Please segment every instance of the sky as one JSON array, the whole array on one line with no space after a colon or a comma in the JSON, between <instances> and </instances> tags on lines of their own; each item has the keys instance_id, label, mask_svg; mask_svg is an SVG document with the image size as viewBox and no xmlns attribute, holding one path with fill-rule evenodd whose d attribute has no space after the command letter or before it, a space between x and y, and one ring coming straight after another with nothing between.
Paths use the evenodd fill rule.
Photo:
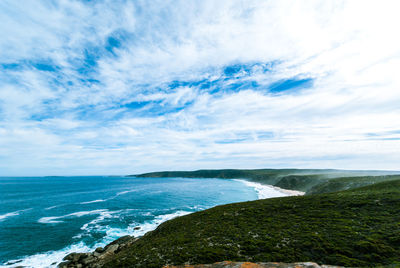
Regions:
<instances>
[{"instance_id":1,"label":"sky","mask_svg":"<svg viewBox=\"0 0 400 268\"><path fill-rule=\"evenodd\" d=\"M344 1L336 0L311 1L196 0L170 1L76 1L2 0L0 7L0 176L85 175L121 175L163 170L184 170L230 168L323 168L400 170L400 68L399 1Z\"/></svg>"}]
</instances>

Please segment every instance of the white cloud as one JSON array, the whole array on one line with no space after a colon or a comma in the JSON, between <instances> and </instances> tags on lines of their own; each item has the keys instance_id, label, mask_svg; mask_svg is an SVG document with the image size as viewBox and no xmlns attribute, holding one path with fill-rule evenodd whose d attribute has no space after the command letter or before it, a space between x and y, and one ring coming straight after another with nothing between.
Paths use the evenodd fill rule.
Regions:
<instances>
[{"instance_id":1,"label":"white cloud","mask_svg":"<svg viewBox=\"0 0 400 268\"><path fill-rule=\"evenodd\" d=\"M286 167L398 169L400 130L396 123L400 121L400 77L396 74L400 61L400 38L397 31L400 20L397 15L400 5L397 1L160 1L144 2L106 1L91 3L70 0L53 3L42 1L25 1L24 6L12 1L0 3L0 32L3 37L0 41L0 118L0 175L95 174L122 174L165 169ZM271 94L266 90L246 86L237 91L226 89L238 82L254 81L265 88L272 82L293 77L314 78L312 87L293 94ZM223 69L228 65L257 63L249 73L224 81ZM167 86L176 81L204 81L210 81L217 85L217 94L202 87L202 83L183 84L174 88ZM55 72L43 71L35 65L44 63L55 67ZM107 48L110 37L120 38L110 52ZM271 64L269 73L259 70L264 63ZM14 69L3 66L16 63ZM136 101L139 107L128 107Z\"/></svg>"}]
</instances>

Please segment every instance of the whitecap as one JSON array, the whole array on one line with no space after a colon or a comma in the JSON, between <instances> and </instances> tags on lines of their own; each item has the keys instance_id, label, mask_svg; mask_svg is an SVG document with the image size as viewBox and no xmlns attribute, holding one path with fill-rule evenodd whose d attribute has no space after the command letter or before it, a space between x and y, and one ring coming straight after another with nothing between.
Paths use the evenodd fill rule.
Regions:
<instances>
[{"instance_id":1,"label":"whitecap","mask_svg":"<svg viewBox=\"0 0 400 268\"><path fill-rule=\"evenodd\" d=\"M97 225L92 228L97 232L103 232L107 235L102 240L107 244L121 237L126 235L130 235L136 237L140 237L147 233L147 232L155 230L162 223L177 217L186 215L192 213L188 211L175 211L177 212L157 216L152 220L140 224L138 223L134 223L130 224L127 228L119 228L107 226L103 226Z\"/></svg>"},{"instance_id":2,"label":"whitecap","mask_svg":"<svg viewBox=\"0 0 400 268\"><path fill-rule=\"evenodd\" d=\"M89 232L93 229L97 228L100 226L97 224L105 219L113 218L117 218L120 216L116 215L112 215L121 212L121 210L115 211L110 211L106 210L102 212L101 212L98 217L88 223L84 224L80 229Z\"/></svg>"},{"instance_id":3,"label":"whitecap","mask_svg":"<svg viewBox=\"0 0 400 268\"><path fill-rule=\"evenodd\" d=\"M19 215L19 212L21 211L13 211L15 212L11 212L1 215L0 216L0 221L5 219L11 217Z\"/></svg>"},{"instance_id":4,"label":"whitecap","mask_svg":"<svg viewBox=\"0 0 400 268\"><path fill-rule=\"evenodd\" d=\"M50 210L60 206L57 205L55 206L53 206L45 208L45 210Z\"/></svg>"},{"instance_id":5,"label":"whitecap","mask_svg":"<svg viewBox=\"0 0 400 268\"><path fill-rule=\"evenodd\" d=\"M12 217L20 215L21 212L26 211L31 209L33 208L29 208L27 209L19 210L12 212L7 213L0 215L0 221L2 221L10 217Z\"/></svg>"},{"instance_id":6,"label":"whitecap","mask_svg":"<svg viewBox=\"0 0 400 268\"><path fill-rule=\"evenodd\" d=\"M108 212L108 209L97 209L99 210L85 211L76 212L66 215L66 217L70 217L72 216L79 217L87 215L100 214L105 213L103 212Z\"/></svg>"},{"instance_id":7,"label":"whitecap","mask_svg":"<svg viewBox=\"0 0 400 268\"><path fill-rule=\"evenodd\" d=\"M175 218L178 217L190 214L191 213L193 213L189 211L185 211L181 210L182 211L177 211L173 213L156 216L153 220L145 222L145 223L137 225L138 224L133 224L129 225L127 229L130 231L132 236L138 237L142 236L146 233L155 229L162 223ZM140 227L140 229L135 229L135 227Z\"/></svg>"},{"instance_id":8,"label":"whitecap","mask_svg":"<svg viewBox=\"0 0 400 268\"><path fill-rule=\"evenodd\" d=\"M188 211L178 211L173 213L156 216L153 220L150 220L140 224L135 222L130 224L125 228L120 228L108 226L101 225L97 224L106 218L105 217L118 217L111 215L103 217L101 216L90 222L83 225L80 229L85 231L88 233L94 232L105 233L105 237L104 237L102 242L109 243L118 238L126 235L130 235L136 237L141 237L146 233L155 229L162 223L177 217L186 215L192 213ZM79 234L77 237L83 236L83 234Z\"/></svg>"},{"instance_id":9,"label":"whitecap","mask_svg":"<svg viewBox=\"0 0 400 268\"><path fill-rule=\"evenodd\" d=\"M82 202L79 204L89 204L93 203L104 202L108 200L98 199L98 200L94 200L90 201Z\"/></svg>"},{"instance_id":10,"label":"whitecap","mask_svg":"<svg viewBox=\"0 0 400 268\"><path fill-rule=\"evenodd\" d=\"M63 222L61 219L73 217L81 217L87 215L101 214L106 212L110 212L106 209L99 209L97 210L87 211L83 211L71 213L66 215L58 216L43 217L38 220L39 223L50 224Z\"/></svg>"},{"instance_id":11,"label":"whitecap","mask_svg":"<svg viewBox=\"0 0 400 268\"><path fill-rule=\"evenodd\" d=\"M119 192L115 195L117 196L122 195L133 192L137 192L137 190L127 190L125 191Z\"/></svg>"},{"instance_id":12,"label":"whitecap","mask_svg":"<svg viewBox=\"0 0 400 268\"><path fill-rule=\"evenodd\" d=\"M177 211L173 213L156 216L153 220L141 224L133 223L126 228L114 228L107 226L101 226L96 224L108 217L115 217L111 214L117 213L122 211L95 210L93 211L85 211L73 213L58 217L47 217L48 221L53 221L57 218L73 216L80 216L97 213L101 213L99 217L85 225L81 229L92 231L89 227L92 223L97 231L102 231L106 233L106 236L100 241L92 246L88 246L83 242L76 243L57 251L50 251L29 256L24 257L18 260L9 260L8 262L16 264L5 265L2 267L15 267L15 265L27 267L56 267L62 260L65 256L73 252L89 252L93 251L98 247L103 247L116 239L126 235L130 235L136 237L142 236L146 233L155 229L162 223L177 217L193 213L189 211ZM135 227L140 227L139 229Z\"/></svg>"},{"instance_id":13,"label":"whitecap","mask_svg":"<svg viewBox=\"0 0 400 268\"><path fill-rule=\"evenodd\" d=\"M92 247L87 246L84 242L79 242L79 243L68 246L60 250L54 251L50 251L29 256L24 257L20 259L10 260L0 267L15 267L15 265L20 266L32 268L43 267L56 267L62 260L65 256L73 252L87 252L92 251L98 246L97 244ZM5 264L10 263L9 266Z\"/></svg>"},{"instance_id":14,"label":"whitecap","mask_svg":"<svg viewBox=\"0 0 400 268\"><path fill-rule=\"evenodd\" d=\"M39 223L49 224L56 223L60 223L64 221L56 220L63 217L43 217L39 219L38 222Z\"/></svg>"}]
</instances>

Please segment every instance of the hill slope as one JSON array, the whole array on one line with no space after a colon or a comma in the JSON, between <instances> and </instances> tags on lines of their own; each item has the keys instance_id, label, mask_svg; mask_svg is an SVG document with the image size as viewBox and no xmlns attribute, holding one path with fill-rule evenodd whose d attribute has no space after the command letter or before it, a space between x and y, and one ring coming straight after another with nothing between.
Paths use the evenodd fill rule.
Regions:
<instances>
[{"instance_id":1,"label":"hill slope","mask_svg":"<svg viewBox=\"0 0 400 268\"><path fill-rule=\"evenodd\" d=\"M169 171L155 172L136 175L130 175L137 177L175 177L198 178L244 178L252 181L276 186L281 188L306 192L306 194L315 193L324 193L350 189L388 180L400 179L400 175L395 176L400 172L384 171L355 171L324 169L245 169L241 170L237 169L223 169L221 170L208 170L186 171ZM337 178L344 178L340 180Z\"/></svg>"},{"instance_id":2,"label":"hill slope","mask_svg":"<svg viewBox=\"0 0 400 268\"><path fill-rule=\"evenodd\" d=\"M320 263L350 266L371 266L392 264L396 263L400 265L400 179L351 190L334 193L304 196L267 199L221 206L184 216L161 224L156 230L151 232L110 258L105 267L160 267L165 264L202 263L212 263L225 260L262 262L275 261L288 262L311 261Z\"/></svg>"},{"instance_id":3,"label":"hill slope","mask_svg":"<svg viewBox=\"0 0 400 268\"><path fill-rule=\"evenodd\" d=\"M398 180L400 179L400 175L386 175L384 176L367 176L335 178L322 182L314 186L308 190L307 194L312 194L327 193L357 188L377 183L387 181Z\"/></svg>"}]
</instances>

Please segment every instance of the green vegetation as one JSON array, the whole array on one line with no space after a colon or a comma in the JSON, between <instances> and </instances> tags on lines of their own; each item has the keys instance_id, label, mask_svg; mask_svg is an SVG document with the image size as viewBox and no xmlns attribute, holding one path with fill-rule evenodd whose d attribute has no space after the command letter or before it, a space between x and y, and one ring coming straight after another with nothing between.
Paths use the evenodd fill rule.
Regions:
<instances>
[{"instance_id":1,"label":"green vegetation","mask_svg":"<svg viewBox=\"0 0 400 268\"><path fill-rule=\"evenodd\" d=\"M263 262L272 261L291 262L310 261L333 265L358 266L400 265L400 180L393 180L355 189L333 193L293 197L276 198L224 205L171 220L162 224L154 231L150 232L129 247L116 254L107 263L106 267L161 267L166 264L203 263L212 263L223 260Z\"/></svg>"},{"instance_id":2,"label":"green vegetation","mask_svg":"<svg viewBox=\"0 0 400 268\"><path fill-rule=\"evenodd\" d=\"M252 170L224 169L222 170L208 170L186 171L169 171L157 172L133 175L137 177L175 177L198 178L242 178L261 183L273 185L281 188L306 192L307 194L324 193L337 191L354 188L393 179L400 178L393 175L400 172L376 171L351 171L327 169L256 169Z\"/></svg>"},{"instance_id":3,"label":"green vegetation","mask_svg":"<svg viewBox=\"0 0 400 268\"><path fill-rule=\"evenodd\" d=\"M348 177L331 179L316 185L309 190L306 194L311 194L326 193L340 191L349 189L353 189L373 184L386 181L398 180L400 179L400 175L389 175L385 176L375 176L353 177ZM284 188L286 187L281 187Z\"/></svg>"}]
</instances>

